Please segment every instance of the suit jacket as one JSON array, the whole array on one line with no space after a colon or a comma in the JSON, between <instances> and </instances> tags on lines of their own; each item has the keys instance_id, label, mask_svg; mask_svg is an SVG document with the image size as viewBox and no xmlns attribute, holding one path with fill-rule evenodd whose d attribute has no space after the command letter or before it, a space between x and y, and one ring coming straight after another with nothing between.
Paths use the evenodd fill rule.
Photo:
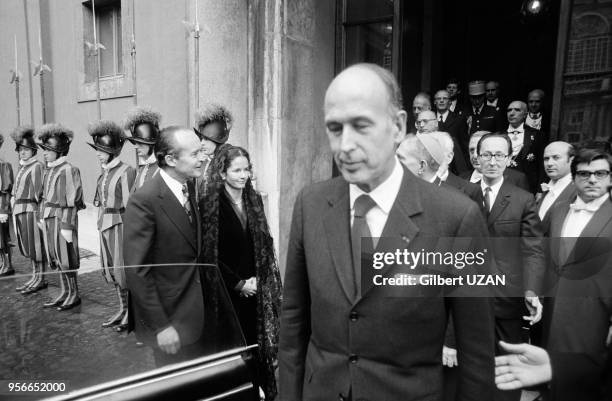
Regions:
<instances>
[{"instance_id":1,"label":"suit jacket","mask_svg":"<svg viewBox=\"0 0 612 401\"><path fill-rule=\"evenodd\" d=\"M539 191L539 185L545 177L543 165L543 153L545 145L541 132L530 127L524 124L524 133L523 146L517 156L512 159L513 163L511 163L510 168L523 172L527 177L529 184L529 190L533 195Z\"/></svg>"},{"instance_id":2,"label":"suit jacket","mask_svg":"<svg viewBox=\"0 0 612 401\"><path fill-rule=\"evenodd\" d=\"M479 115L475 115L473 108L470 104L466 109L464 114L469 128L468 132L470 136L475 132L480 131L486 131L495 132L501 129L503 125L498 113L496 112L495 107L484 105Z\"/></svg>"},{"instance_id":3,"label":"suit jacket","mask_svg":"<svg viewBox=\"0 0 612 401\"><path fill-rule=\"evenodd\" d=\"M468 128L464 118L453 112L449 112L445 122L438 122L438 130L449 133L453 139L454 145L454 155L453 162L451 163L453 171L458 174L470 170L468 145L469 143Z\"/></svg>"},{"instance_id":4,"label":"suit jacket","mask_svg":"<svg viewBox=\"0 0 612 401\"><path fill-rule=\"evenodd\" d=\"M138 338L149 345L156 346L156 334L171 325L178 331L182 345L193 344L200 338L204 319L204 305L199 267L192 264L199 262L200 248L200 220L195 201L193 185L189 185L193 219L191 224L185 210L165 182L160 174L157 174L130 197L124 216L124 258L127 266L139 266L126 268L127 285L130 291L130 329L134 330ZM155 266L159 264L174 264L171 266Z\"/></svg>"},{"instance_id":5,"label":"suit jacket","mask_svg":"<svg viewBox=\"0 0 612 401\"><path fill-rule=\"evenodd\" d=\"M482 206L482 211L486 218L490 237L503 238L493 242L492 246L496 269L499 274L505 274L507 282L505 287L497 287L495 305L495 316L502 318L520 318L526 313L523 298L525 291L531 290L540 295L542 290L545 268L545 261L542 240L543 232L540 220L537 214L533 195L515 186L504 180L490 212L484 208L484 198L480 187L466 187L466 192L477 204Z\"/></svg>"},{"instance_id":6,"label":"suit jacket","mask_svg":"<svg viewBox=\"0 0 612 401\"><path fill-rule=\"evenodd\" d=\"M459 190L461 190L467 185L471 183L465 179L459 177L451 172L449 172L447 179L444 181L446 184Z\"/></svg>"},{"instance_id":7,"label":"suit jacket","mask_svg":"<svg viewBox=\"0 0 612 401\"><path fill-rule=\"evenodd\" d=\"M551 212L554 206L561 203L565 202L576 197L577 192L574 183L570 182L556 199L546 212L542 221L544 227L548 226ZM541 193L540 196L536 197L536 206L539 213L546 193Z\"/></svg>"},{"instance_id":8,"label":"suit jacket","mask_svg":"<svg viewBox=\"0 0 612 401\"><path fill-rule=\"evenodd\" d=\"M547 332L546 348L550 355L553 372L553 378L551 383L552 399L556 401L576 401L607 400L611 398L600 398L599 392L605 385L609 386L612 375L612 361L610 347L606 347L605 343L612 316L612 202L609 198L592 217L575 243L568 257L561 256L561 245L565 242L555 240L561 237L563 224L569 211L569 205L575 198L556 204L551 212L548 230L551 240L551 269L556 273L557 279L554 289L553 305Z\"/></svg>"},{"instance_id":9,"label":"suit jacket","mask_svg":"<svg viewBox=\"0 0 612 401\"><path fill-rule=\"evenodd\" d=\"M298 196L295 204L288 250L281 320L281 332L279 348L279 400L328 400L346 396L351 391L352 399L389 400L440 400L443 392L441 354L448 312L452 311L462 369L457 400L491 399L492 365L494 351L492 313L488 298L452 298L382 297L380 287L364 288L360 297L354 299L352 294L353 272L350 231L349 184L340 177L304 188ZM381 237L401 238L409 244L428 236L486 237L486 230L477 206L463 196L419 179L405 169L400 190L389 215Z\"/></svg>"},{"instance_id":10,"label":"suit jacket","mask_svg":"<svg viewBox=\"0 0 612 401\"><path fill-rule=\"evenodd\" d=\"M526 191L530 191L529 184L527 178L524 173L519 171L507 168L504 172L503 177L504 175L504 180ZM469 182L473 169L468 172L460 175L460 177L465 179Z\"/></svg>"}]
</instances>

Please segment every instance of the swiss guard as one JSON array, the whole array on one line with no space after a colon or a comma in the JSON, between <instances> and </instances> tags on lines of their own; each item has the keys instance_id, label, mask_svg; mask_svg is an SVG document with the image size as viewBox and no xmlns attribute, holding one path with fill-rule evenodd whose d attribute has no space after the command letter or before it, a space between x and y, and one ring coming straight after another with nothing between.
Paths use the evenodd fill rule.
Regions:
<instances>
[{"instance_id":1,"label":"swiss guard","mask_svg":"<svg viewBox=\"0 0 612 401\"><path fill-rule=\"evenodd\" d=\"M0 277L13 275L15 272L12 266L10 246L11 248L10 237L9 223L11 212L11 204L10 200L13 183L13 173L11 165L5 161L0 159ZM4 137L0 134L0 148L4 142Z\"/></svg>"},{"instance_id":2,"label":"swiss guard","mask_svg":"<svg viewBox=\"0 0 612 401\"><path fill-rule=\"evenodd\" d=\"M19 160L19 167L13 188L13 211L14 227L19 248L23 256L30 260L32 267L32 275L29 281L15 289L23 294L28 294L36 292L47 287L47 282L44 276L45 266L43 240L42 233L38 225L40 204L43 190L43 177L44 165L36 157L38 148L34 140L34 129L29 126L16 127L11 136L15 142Z\"/></svg>"},{"instance_id":3,"label":"swiss guard","mask_svg":"<svg viewBox=\"0 0 612 401\"><path fill-rule=\"evenodd\" d=\"M148 108L136 108L127 115L124 125L124 129L130 131L131 137L126 138L135 146L138 156L138 169L135 183L133 190L140 188L146 182L157 174L159 169L154 151L154 147L159 137L161 116L160 114Z\"/></svg>"},{"instance_id":4,"label":"swiss guard","mask_svg":"<svg viewBox=\"0 0 612 401\"><path fill-rule=\"evenodd\" d=\"M80 265L78 242L78 211L85 208L80 173L79 169L68 163L66 159L74 135L72 131L60 124L52 123L44 125L36 130L36 134L39 141L38 146L43 149L43 153L47 168L43 180L43 194L41 202L41 223L47 260L51 268L59 271L59 278L61 289L60 294L54 299L43 304L44 307L54 307L61 311L70 309L81 304L77 281L77 271Z\"/></svg>"},{"instance_id":5,"label":"swiss guard","mask_svg":"<svg viewBox=\"0 0 612 401\"><path fill-rule=\"evenodd\" d=\"M88 144L95 149L100 162L102 171L97 181L96 192L93 203L98 209L98 227L100 242L102 270L103 276L107 282L114 285L119 301L119 311L108 320L102 323L103 327L114 327L119 332L127 329L128 310L127 306L128 298L128 292L125 278L123 252L123 223L122 219L136 175L135 169L123 162L118 158L125 141L122 128L112 121L100 121L89 126L89 133L93 139L93 143Z\"/></svg>"},{"instance_id":6,"label":"swiss guard","mask_svg":"<svg viewBox=\"0 0 612 401\"><path fill-rule=\"evenodd\" d=\"M207 103L200 108L196 113L194 130L200 139L203 151L207 158L203 165L201 177L196 179L196 199L201 200L206 192L206 186L208 178L208 170L214 158L219 152L221 145L227 143L233 122L233 118L231 113L228 109L221 105L213 103Z\"/></svg>"}]
</instances>

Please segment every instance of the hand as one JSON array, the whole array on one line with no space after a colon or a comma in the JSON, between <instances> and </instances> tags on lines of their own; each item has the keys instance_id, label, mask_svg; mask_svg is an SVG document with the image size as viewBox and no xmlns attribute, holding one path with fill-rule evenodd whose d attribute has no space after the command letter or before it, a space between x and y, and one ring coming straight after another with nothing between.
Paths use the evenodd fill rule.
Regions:
<instances>
[{"instance_id":1,"label":"hand","mask_svg":"<svg viewBox=\"0 0 612 401\"><path fill-rule=\"evenodd\" d=\"M530 326L540 321L542 316L543 307L538 297L536 296L525 296L525 301L528 311L529 309L530 316L523 316L524 320L530 321Z\"/></svg>"},{"instance_id":2,"label":"hand","mask_svg":"<svg viewBox=\"0 0 612 401\"><path fill-rule=\"evenodd\" d=\"M37 223L37 225L41 231L42 230L44 229L44 219L40 219Z\"/></svg>"},{"instance_id":3,"label":"hand","mask_svg":"<svg viewBox=\"0 0 612 401\"><path fill-rule=\"evenodd\" d=\"M552 377L552 370L548 353L542 348L527 344L510 344L500 341L500 346L511 354L495 357L495 382L499 390L513 390L545 383L550 381Z\"/></svg>"},{"instance_id":4,"label":"hand","mask_svg":"<svg viewBox=\"0 0 612 401\"><path fill-rule=\"evenodd\" d=\"M255 277L252 277L247 280L241 290L240 296L249 297L256 294L257 290L257 286L256 279Z\"/></svg>"},{"instance_id":5,"label":"hand","mask_svg":"<svg viewBox=\"0 0 612 401\"><path fill-rule=\"evenodd\" d=\"M73 233L71 230L61 229L60 232L62 236L66 241L66 242L71 243L73 242Z\"/></svg>"},{"instance_id":6,"label":"hand","mask_svg":"<svg viewBox=\"0 0 612 401\"><path fill-rule=\"evenodd\" d=\"M445 346L443 346L443 353L442 362L443 366L446 366L451 368L455 366L458 366L457 354L457 350L456 349Z\"/></svg>"},{"instance_id":7,"label":"hand","mask_svg":"<svg viewBox=\"0 0 612 401\"><path fill-rule=\"evenodd\" d=\"M157 334L157 343L160 349L164 352L168 354L175 354L179 351L181 347L179 333L174 329L173 325L168 327Z\"/></svg>"},{"instance_id":8,"label":"hand","mask_svg":"<svg viewBox=\"0 0 612 401\"><path fill-rule=\"evenodd\" d=\"M0 223L6 223L8 220L8 214L0 214Z\"/></svg>"},{"instance_id":9,"label":"hand","mask_svg":"<svg viewBox=\"0 0 612 401\"><path fill-rule=\"evenodd\" d=\"M606 342L607 347L608 346L612 345L612 323L611 326L610 326Z\"/></svg>"},{"instance_id":10,"label":"hand","mask_svg":"<svg viewBox=\"0 0 612 401\"><path fill-rule=\"evenodd\" d=\"M11 210L13 210L15 205L15 197L13 196L11 196L10 201Z\"/></svg>"}]
</instances>

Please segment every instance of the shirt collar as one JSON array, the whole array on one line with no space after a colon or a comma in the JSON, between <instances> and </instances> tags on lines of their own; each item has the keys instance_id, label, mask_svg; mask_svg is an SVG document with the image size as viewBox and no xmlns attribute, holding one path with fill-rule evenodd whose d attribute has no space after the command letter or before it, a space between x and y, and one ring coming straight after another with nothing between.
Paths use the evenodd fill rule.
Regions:
<instances>
[{"instance_id":1,"label":"shirt collar","mask_svg":"<svg viewBox=\"0 0 612 401\"><path fill-rule=\"evenodd\" d=\"M516 128L515 128L510 125L508 127L507 132L511 133L515 132L524 133L524 123L522 123Z\"/></svg>"},{"instance_id":2,"label":"shirt collar","mask_svg":"<svg viewBox=\"0 0 612 401\"><path fill-rule=\"evenodd\" d=\"M559 179L553 183L552 180L549 183L550 191L557 195L565 189L571 182L572 181L571 174L568 173L563 177Z\"/></svg>"},{"instance_id":3,"label":"shirt collar","mask_svg":"<svg viewBox=\"0 0 612 401\"><path fill-rule=\"evenodd\" d=\"M157 159L155 153L153 152L146 160L138 162L140 166L153 164L157 162Z\"/></svg>"},{"instance_id":4,"label":"shirt collar","mask_svg":"<svg viewBox=\"0 0 612 401\"><path fill-rule=\"evenodd\" d=\"M183 184L174 178L172 177L166 172L162 169L160 169L160 174L162 178L168 186L178 199L180 199L184 197L182 192Z\"/></svg>"},{"instance_id":5,"label":"shirt collar","mask_svg":"<svg viewBox=\"0 0 612 401\"><path fill-rule=\"evenodd\" d=\"M594 212L596 211L608 200L610 196L608 192L607 191L604 195L589 202L585 202L579 197L581 196L577 196L575 201L576 202L572 203L578 206L585 206L589 208L587 209Z\"/></svg>"},{"instance_id":6,"label":"shirt collar","mask_svg":"<svg viewBox=\"0 0 612 401\"><path fill-rule=\"evenodd\" d=\"M483 194L486 187L490 187L492 192L496 194L498 193L504 181L504 177L502 176L501 180L497 183L493 185L490 186L485 184L484 179L481 179L480 183Z\"/></svg>"},{"instance_id":7,"label":"shirt collar","mask_svg":"<svg viewBox=\"0 0 612 401\"><path fill-rule=\"evenodd\" d=\"M66 160L66 156L64 156L60 157L52 162L48 162L47 165L48 168L52 168L57 166L65 162Z\"/></svg>"},{"instance_id":8,"label":"shirt collar","mask_svg":"<svg viewBox=\"0 0 612 401\"><path fill-rule=\"evenodd\" d=\"M369 195L377 205L386 215L387 213L388 215L400 189L404 173L402 166L395 156L395 165L391 174L384 182L368 193L360 189L356 184L349 184L350 207L353 211L355 201L360 195L365 194Z\"/></svg>"},{"instance_id":9,"label":"shirt collar","mask_svg":"<svg viewBox=\"0 0 612 401\"><path fill-rule=\"evenodd\" d=\"M437 175L442 181L446 181L449 175L449 170L448 168L442 172L438 171ZM442 169L442 168L443 167L439 168Z\"/></svg>"},{"instance_id":10,"label":"shirt collar","mask_svg":"<svg viewBox=\"0 0 612 401\"><path fill-rule=\"evenodd\" d=\"M441 116L444 121L445 121L448 115L449 111L448 108L445 112L441 113L438 112L437 115L438 120L440 117Z\"/></svg>"},{"instance_id":11,"label":"shirt collar","mask_svg":"<svg viewBox=\"0 0 612 401\"><path fill-rule=\"evenodd\" d=\"M111 162L104 164L101 165L102 169L110 170L111 169L115 167L120 163L120 159L118 158L116 158L111 161Z\"/></svg>"},{"instance_id":12,"label":"shirt collar","mask_svg":"<svg viewBox=\"0 0 612 401\"><path fill-rule=\"evenodd\" d=\"M492 102L487 100L487 105L495 107L497 107L498 100L497 98L493 101Z\"/></svg>"},{"instance_id":13,"label":"shirt collar","mask_svg":"<svg viewBox=\"0 0 612 401\"><path fill-rule=\"evenodd\" d=\"M25 161L21 160L19 160L19 165L22 166L27 166L32 164L38 161L36 157L31 157L31 158Z\"/></svg>"}]
</instances>

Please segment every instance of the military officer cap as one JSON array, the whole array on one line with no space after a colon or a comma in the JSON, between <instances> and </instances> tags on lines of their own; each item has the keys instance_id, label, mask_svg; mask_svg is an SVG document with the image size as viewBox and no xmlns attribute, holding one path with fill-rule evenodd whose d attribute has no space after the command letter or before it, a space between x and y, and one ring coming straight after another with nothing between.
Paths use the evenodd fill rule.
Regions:
<instances>
[{"instance_id":1,"label":"military officer cap","mask_svg":"<svg viewBox=\"0 0 612 401\"><path fill-rule=\"evenodd\" d=\"M486 85L484 81L473 81L469 83L469 95L472 96L477 96L484 95L485 93L485 87Z\"/></svg>"}]
</instances>

